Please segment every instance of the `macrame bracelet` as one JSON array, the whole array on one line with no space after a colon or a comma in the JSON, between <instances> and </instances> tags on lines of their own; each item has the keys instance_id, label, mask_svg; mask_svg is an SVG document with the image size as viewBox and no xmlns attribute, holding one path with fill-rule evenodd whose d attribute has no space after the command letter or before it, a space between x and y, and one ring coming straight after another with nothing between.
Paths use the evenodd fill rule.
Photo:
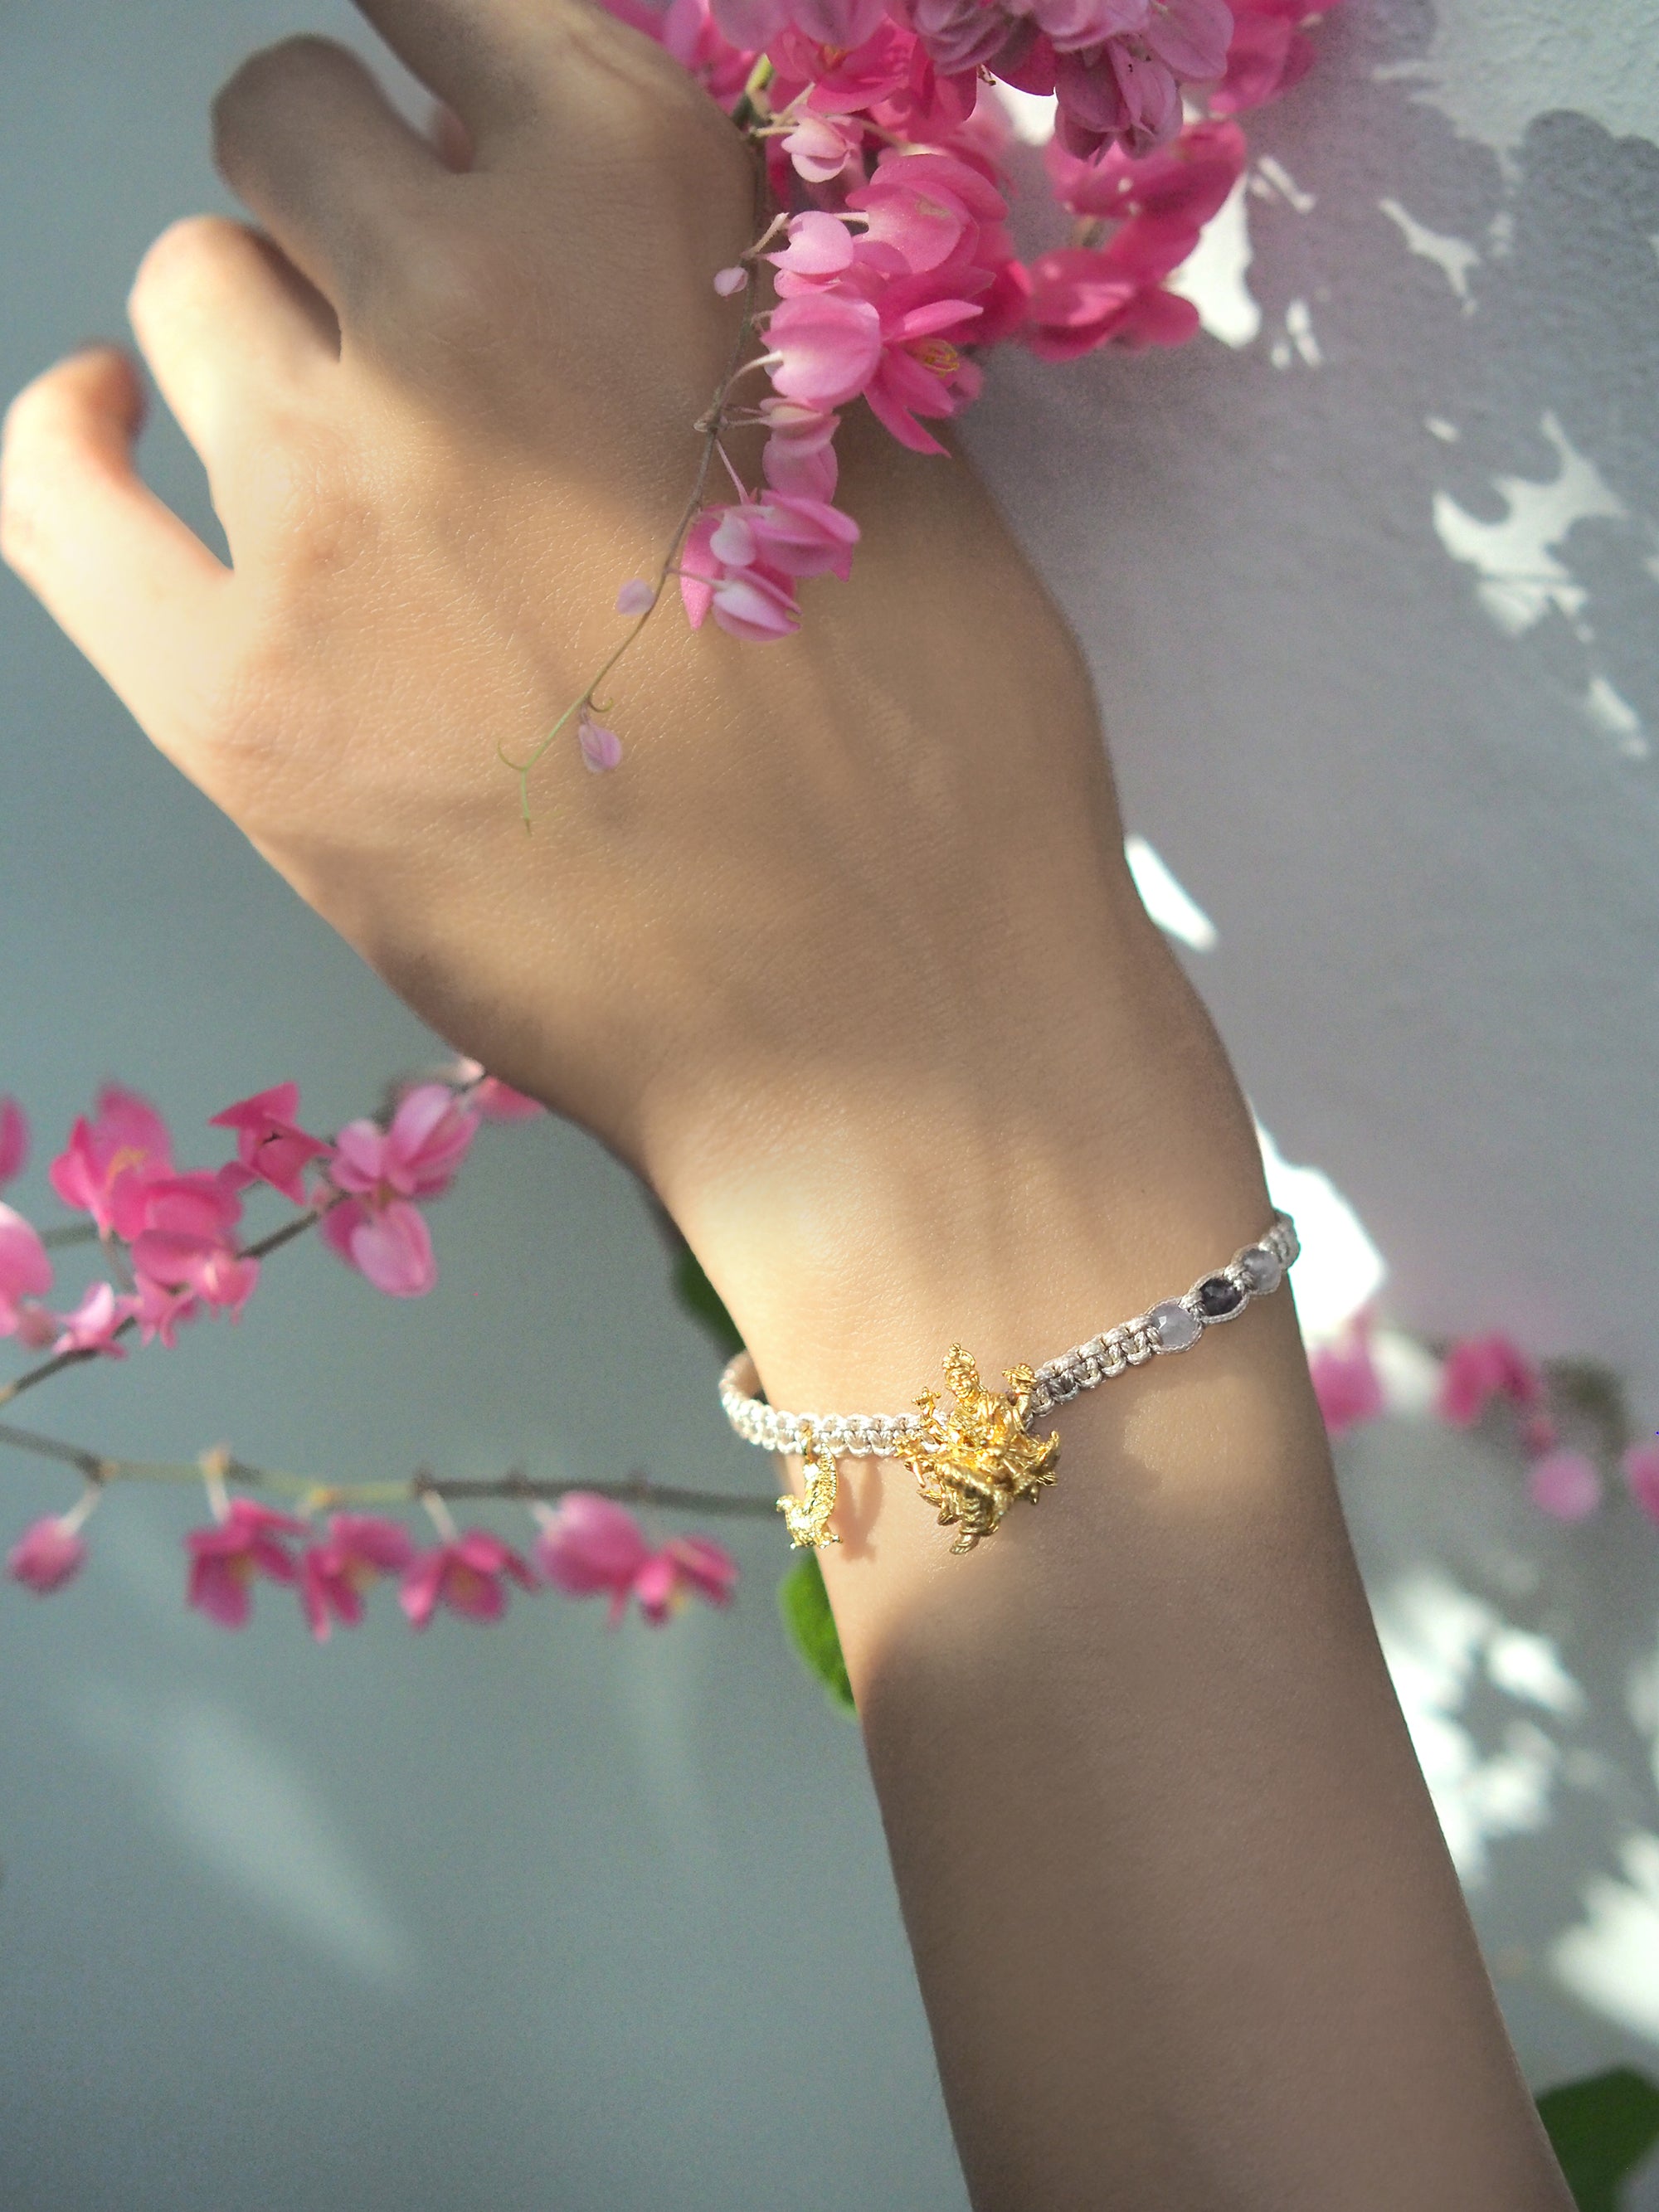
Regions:
<instances>
[{"instance_id":1,"label":"macrame bracelet","mask_svg":"<svg viewBox=\"0 0 1659 2212\"><path fill-rule=\"evenodd\" d=\"M735 1356L720 1376L720 1395L727 1418L738 1436L767 1450L802 1457L808 1474L805 1497L779 1499L794 1546L818 1547L840 1540L827 1527L836 1495L836 1462L842 1457L894 1458L908 1467L942 1525L960 1527L952 1551L967 1552L999 1527L1007 1504L1052 1484L1060 1445L1057 1431L1042 1440L1030 1434L1031 1424L1075 1396L1154 1358L1189 1350L1206 1328L1235 1319L1252 1299L1276 1291L1300 1249L1293 1222L1280 1212L1260 1241L1240 1249L1225 1267L1204 1276L1181 1298L1166 1300L1034 1370L1023 1366L1006 1371L1008 1394L986 1389L972 1358L953 1345L944 1364L953 1401L949 1417L940 1414L938 1393L924 1392L913 1415L787 1414L761 1399L755 1364L746 1350Z\"/></svg>"}]
</instances>

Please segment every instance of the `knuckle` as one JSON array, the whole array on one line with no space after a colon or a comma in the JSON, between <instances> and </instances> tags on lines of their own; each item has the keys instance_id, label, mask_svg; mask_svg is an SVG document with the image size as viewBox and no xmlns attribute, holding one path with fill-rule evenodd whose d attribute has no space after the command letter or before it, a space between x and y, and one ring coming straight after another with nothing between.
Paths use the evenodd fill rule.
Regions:
<instances>
[{"instance_id":1,"label":"knuckle","mask_svg":"<svg viewBox=\"0 0 1659 2212\"><path fill-rule=\"evenodd\" d=\"M337 80L343 64L354 71L358 65L346 50L328 39L312 33L295 33L256 52L241 63L215 97L210 107L215 157L222 170L233 160L240 134L250 118L279 100L303 95L324 76Z\"/></svg>"},{"instance_id":2,"label":"knuckle","mask_svg":"<svg viewBox=\"0 0 1659 2212\"><path fill-rule=\"evenodd\" d=\"M224 217L204 215L179 218L162 231L142 256L127 299L129 313L136 325L159 300L192 286L205 268L223 256L226 231L233 228Z\"/></svg>"},{"instance_id":3,"label":"knuckle","mask_svg":"<svg viewBox=\"0 0 1659 2212\"><path fill-rule=\"evenodd\" d=\"M526 277L522 258L508 242L483 230L428 219L412 231L394 270L387 270L382 310L422 338L444 349L477 352L497 342L511 325L516 297L522 299Z\"/></svg>"}]
</instances>

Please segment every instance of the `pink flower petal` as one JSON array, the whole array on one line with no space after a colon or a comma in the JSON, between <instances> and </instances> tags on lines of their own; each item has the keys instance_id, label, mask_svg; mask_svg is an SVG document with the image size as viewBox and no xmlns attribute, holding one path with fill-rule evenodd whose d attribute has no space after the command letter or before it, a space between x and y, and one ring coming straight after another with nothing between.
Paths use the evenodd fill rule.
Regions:
<instances>
[{"instance_id":1,"label":"pink flower petal","mask_svg":"<svg viewBox=\"0 0 1659 2212\"><path fill-rule=\"evenodd\" d=\"M1650 1440L1631 1446L1621 1457L1621 1471L1633 1499L1649 1517L1659 1524L1659 1441Z\"/></svg>"},{"instance_id":2,"label":"pink flower petal","mask_svg":"<svg viewBox=\"0 0 1659 2212\"><path fill-rule=\"evenodd\" d=\"M43 1595L62 1588L79 1572L87 1557L87 1543L65 1516L52 1516L33 1522L7 1555L6 1571L14 1580Z\"/></svg>"},{"instance_id":3,"label":"pink flower petal","mask_svg":"<svg viewBox=\"0 0 1659 2212\"><path fill-rule=\"evenodd\" d=\"M26 1166L29 1150L29 1129L27 1117L17 1100L7 1096L0 1097L0 1188L15 1178Z\"/></svg>"},{"instance_id":4,"label":"pink flower petal","mask_svg":"<svg viewBox=\"0 0 1659 2212\"><path fill-rule=\"evenodd\" d=\"M396 1200L377 1212L367 1212L349 1233L349 1259L373 1285L392 1297L412 1297L428 1295L436 1285L437 1271L429 1232L420 1212L406 1200Z\"/></svg>"},{"instance_id":5,"label":"pink flower petal","mask_svg":"<svg viewBox=\"0 0 1659 2212\"><path fill-rule=\"evenodd\" d=\"M1528 1477L1528 1491L1534 1503L1550 1516L1566 1522L1578 1522L1594 1515L1601 1502L1602 1485L1600 1471L1586 1454L1565 1448L1550 1453L1534 1462Z\"/></svg>"},{"instance_id":6,"label":"pink flower petal","mask_svg":"<svg viewBox=\"0 0 1659 2212\"><path fill-rule=\"evenodd\" d=\"M0 1202L0 1334L14 1334L19 1327L21 1299L44 1296L52 1287L53 1272L51 1260L37 1232L23 1217L10 1207Z\"/></svg>"},{"instance_id":7,"label":"pink flower petal","mask_svg":"<svg viewBox=\"0 0 1659 2212\"><path fill-rule=\"evenodd\" d=\"M623 744L615 732L599 723L585 711L579 719L578 732L579 748L584 765L592 773L602 774L612 771L620 765L623 757Z\"/></svg>"}]
</instances>

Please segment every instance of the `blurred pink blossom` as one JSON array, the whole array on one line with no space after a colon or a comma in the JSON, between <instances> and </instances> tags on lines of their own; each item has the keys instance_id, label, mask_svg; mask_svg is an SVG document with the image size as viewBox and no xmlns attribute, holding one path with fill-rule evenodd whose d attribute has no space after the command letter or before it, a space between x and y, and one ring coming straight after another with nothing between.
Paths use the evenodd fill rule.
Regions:
<instances>
[{"instance_id":1,"label":"blurred pink blossom","mask_svg":"<svg viewBox=\"0 0 1659 2212\"><path fill-rule=\"evenodd\" d=\"M507 1577L529 1592L540 1587L534 1571L518 1553L491 1532L477 1529L462 1533L417 1559L404 1576L398 1602L414 1627L425 1629L441 1605L475 1621L493 1622L503 1617L508 1603Z\"/></svg>"},{"instance_id":2,"label":"blurred pink blossom","mask_svg":"<svg viewBox=\"0 0 1659 2212\"><path fill-rule=\"evenodd\" d=\"M279 1539L307 1534L307 1522L242 1498L230 1501L223 1519L213 1527L188 1532L184 1540L190 1557L187 1602L223 1626L237 1629L246 1625L252 1610L251 1584L257 1576L292 1585L300 1571L293 1554Z\"/></svg>"},{"instance_id":3,"label":"blurred pink blossom","mask_svg":"<svg viewBox=\"0 0 1659 2212\"><path fill-rule=\"evenodd\" d=\"M401 1098L387 1129L368 1119L355 1120L339 1131L329 1177L340 1191L362 1196L376 1206L398 1198L434 1198L448 1189L477 1133L477 1111L458 1099L448 1084L431 1082L412 1086Z\"/></svg>"},{"instance_id":4,"label":"blurred pink blossom","mask_svg":"<svg viewBox=\"0 0 1659 2212\"><path fill-rule=\"evenodd\" d=\"M65 1204L91 1214L100 1233L111 1231L129 1239L144 1227L146 1193L151 1182L173 1175L170 1136L164 1121L147 1099L112 1084L98 1093L96 1116L76 1119L66 1149L52 1162L48 1172L52 1188Z\"/></svg>"},{"instance_id":5,"label":"blurred pink blossom","mask_svg":"<svg viewBox=\"0 0 1659 2212\"><path fill-rule=\"evenodd\" d=\"M0 1188L16 1177L26 1166L29 1151L29 1129L27 1116L18 1102L9 1096L0 1096Z\"/></svg>"},{"instance_id":6,"label":"blurred pink blossom","mask_svg":"<svg viewBox=\"0 0 1659 2212\"><path fill-rule=\"evenodd\" d=\"M79 1532L81 1516L48 1516L33 1523L7 1555L6 1571L11 1578L41 1595L58 1590L75 1577L85 1563L88 1547Z\"/></svg>"},{"instance_id":7,"label":"blurred pink blossom","mask_svg":"<svg viewBox=\"0 0 1659 2212\"><path fill-rule=\"evenodd\" d=\"M117 1340L117 1334L129 1318L137 1316L141 1304L136 1297L118 1295L109 1282L100 1280L91 1285L72 1312L50 1317L58 1332L52 1346L54 1357L71 1352L97 1352L118 1360L126 1356L125 1348Z\"/></svg>"},{"instance_id":8,"label":"blurred pink blossom","mask_svg":"<svg viewBox=\"0 0 1659 2212\"><path fill-rule=\"evenodd\" d=\"M328 1640L334 1620L355 1627L365 1616L364 1592L376 1578L404 1573L414 1563L416 1547L407 1529L392 1519L340 1512L331 1516L327 1540L308 1547L301 1559L301 1600L313 1635L320 1643Z\"/></svg>"},{"instance_id":9,"label":"blurred pink blossom","mask_svg":"<svg viewBox=\"0 0 1659 2212\"><path fill-rule=\"evenodd\" d=\"M437 1273L429 1232L413 1200L438 1196L448 1188L477 1131L479 1111L459 1099L448 1084L434 1082L416 1085L404 1095L386 1129L367 1119L354 1121L339 1132L328 1174L335 1188L350 1195L323 1213L320 1227L325 1243L386 1295L406 1297L424 1295L434 1286Z\"/></svg>"},{"instance_id":10,"label":"blurred pink blossom","mask_svg":"<svg viewBox=\"0 0 1659 2212\"><path fill-rule=\"evenodd\" d=\"M1315 1392L1328 1432L1334 1438L1382 1415L1386 1409L1383 1391L1363 1330L1356 1330L1342 1346L1322 1346L1311 1353L1309 1364Z\"/></svg>"},{"instance_id":11,"label":"blurred pink blossom","mask_svg":"<svg viewBox=\"0 0 1659 2212\"><path fill-rule=\"evenodd\" d=\"M703 1537L688 1536L672 1539L651 1556L635 1580L634 1592L643 1616L653 1626L660 1626L673 1614L690 1595L721 1607L731 1602L739 1573L735 1560L720 1546Z\"/></svg>"},{"instance_id":12,"label":"blurred pink blossom","mask_svg":"<svg viewBox=\"0 0 1659 2212\"><path fill-rule=\"evenodd\" d=\"M405 1200L392 1200L374 1208L365 1200L349 1199L334 1205L322 1217L319 1226L324 1243L386 1296L410 1297L427 1295L435 1285L438 1272L428 1225L416 1207Z\"/></svg>"},{"instance_id":13,"label":"blurred pink blossom","mask_svg":"<svg viewBox=\"0 0 1659 2212\"><path fill-rule=\"evenodd\" d=\"M699 1537L676 1538L653 1552L635 1517L617 1502L595 1493L578 1491L567 1494L556 1510L543 1508L537 1514L541 1526L535 1549L537 1561L550 1584L570 1595L608 1595L610 1623L617 1625L632 1599L652 1626L662 1625L690 1593L720 1606L729 1603L739 1571L731 1556L713 1541Z\"/></svg>"},{"instance_id":14,"label":"blurred pink blossom","mask_svg":"<svg viewBox=\"0 0 1659 2212\"><path fill-rule=\"evenodd\" d=\"M237 1137L238 1164L228 1172L236 1184L263 1180L298 1206L307 1201L302 1172L310 1162L327 1157L332 1149L326 1142L305 1132L295 1121L300 1097L298 1084L289 1081L238 1102L210 1118L209 1127L232 1128Z\"/></svg>"},{"instance_id":15,"label":"blurred pink blossom","mask_svg":"<svg viewBox=\"0 0 1659 2212\"><path fill-rule=\"evenodd\" d=\"M52 1263L37 1232L21 1213L0 1201L0 1336L18 1334L29 1310L23 1302L41 1297L50 1290L53 1278Z\"/></svg>"},{"instance_id":16,"label":"blurred pink blossom","mask_svg":"<svg viewBox=\"0 0 1659 2212\"><path fill-rule=\"evenodd\" d=\"M1659 1524L1659 1440L1650 1439L1630 1446L1621 1457L1620 1468L1633 1499L1648 1516Z\"/></svg>"},{"instance_id":17,"label":"blurred pink blossom","mask_svg":"<svg viewBox=\"0 0 1659 2212\"><path fill-rule=\"evenodd\" d=\"M1494 1398L1505 1398L1526 1413L1541 1407L1544 1384L1537 1369L1510 1338L1500 1332L1455 1342L1448 1352L1442 1372L1437 1403L1439 1417L1455 1427L1473 1427Z\"/></svg>"},{"instance_id":18,"label":"blurred pink blossom","mask_svg":"<svg viewBox=\"0 0 1659 2212\"><path fill-rule=\"evenodd\" d=\"M1550 1516L1566 1522L1577 1522L1593 1516L1601 1501L1602 1480L1595 1462L1583 1452L1559 1448L1534 1461L1528 1474L1528 1491L1534 1503Z\"/></svg>"}]
</instances>

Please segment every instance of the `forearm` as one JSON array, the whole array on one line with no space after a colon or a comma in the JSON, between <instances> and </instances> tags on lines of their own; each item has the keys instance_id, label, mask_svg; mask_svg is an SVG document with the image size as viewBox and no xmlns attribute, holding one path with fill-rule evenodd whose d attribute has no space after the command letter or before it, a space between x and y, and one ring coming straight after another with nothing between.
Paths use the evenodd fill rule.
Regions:
<instances>
[{"instance_id":1,"label":"forearm","mask_svg":"<svg viewBox=\"0 0 1659 2212\"><path fill-rule=\"evenodd\" d=\"M957 1557L897 1466L842 1466L842 1543L823 1554L951 2115L976 2206L1158 2208L1158 2212L1564 2212L1568 2204L1516 2067L1381 1656L1347 1540L1290 1301L1260 1303L1188 1357L1133 1371L1062 1408L1059 1484L969 1557ZM980 1091L969 1071L908 1112L902 1062L868 1087L870 1137L852 1107L809 1120L832 1170L779 1139L740 1200L690 1206L709 1263L740 1310L775 1403L902 1410L960 1337L986 1370L1047 1357L1181 1288L1262 1231L1269 1212L1248 1119L1212 1032L1162 948L1128 915L1091 1000L1069 997L1039 1019L980 1022Z\"/></svg>"}]
</instances>

